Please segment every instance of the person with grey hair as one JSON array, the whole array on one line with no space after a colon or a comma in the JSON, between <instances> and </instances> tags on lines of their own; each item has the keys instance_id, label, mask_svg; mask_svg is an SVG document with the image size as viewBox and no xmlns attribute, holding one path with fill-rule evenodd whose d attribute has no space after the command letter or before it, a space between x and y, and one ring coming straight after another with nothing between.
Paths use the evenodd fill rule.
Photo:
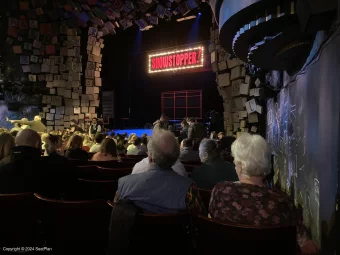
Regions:
<instances>
[{"instance_id":1,"label":"person with grey hair","mask_svg":"<svg viewBox=\"0 0 340 255\"><path fill-rule=\"evenodd\" d=\"M37 116L35 116L33 121L23 120L10 120L7 118L5 119L9 122L13 124L18 123L16 124L24 125L28 125L30 128L31 129L37 132L41 132L46 133L46 126L41 122L41 118L38 114Z\"/></svg>"},{"instance_id":2,"label":"person with grey hair","mask_svg":"<svg viewBox=\"0 0 340 255\"><path fill-rule=\"evenodd\" d=\"M294 205L283 192L267 187L264 182L265 176L269 171L271 166L269 147L265 139L258 135L242 134L232 145L232 153L237 174L239 178L240 182L222 182L217 184L213 189L209 209L212 218L228 222L247 225L256 226L291 225L294 225L296 217Z\"/></svg>"},{"instance_id":3,"label":"person with grey hair","mask_svg":"<svg viewBox=\"0 0 340 255\"><path fill-rule=\"evenodd\" d=\"M178 142L174 135L169 131L161 130L157 130L152 135L148 143L148 149L149 169L143 173L126 176L119 179L117 192L115 198L115 202L124 199L128 199L145 212L154 213L177 213L188 210L201 214L205 214L205 209L200 196L192 180L186 177L180 175L173 170L172 167L178 159L180 151Z\"/></svg>"},{"instance_id":4,"label":"person with grey hair","mask_svg":"<svg viewBox=\"0 0 340 255\"><path fill-rule=\"evenodd\" d=\"M222 181L237 181L238 179L234 167L231 163L225 162L220 158L220 151L215 141L210 139L205 139L200 143L199 150L199 156L203 164L194 168L191 177L197 184L198 188L207 189L211 190L216 184Z\"/></svg>"}]
</instances>

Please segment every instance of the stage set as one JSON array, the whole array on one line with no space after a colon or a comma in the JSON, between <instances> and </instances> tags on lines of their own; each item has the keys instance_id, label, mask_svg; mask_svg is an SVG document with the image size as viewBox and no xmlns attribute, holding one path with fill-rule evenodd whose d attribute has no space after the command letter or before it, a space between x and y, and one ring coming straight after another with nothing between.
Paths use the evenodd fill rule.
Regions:
<instances>
[{"instance_id":1,"label":"stage set","mask_svg":"<svg viewBox=\"0 0 340 255\"><path fill-rule=\"evenodd\" d=\"M24 0L4 0L0 9L0 127L10 129L14 126L5 119L33 118L38 113L49 131L69 129L72 121L87 131L93 118L98 118L105 128L119 134L151 135L154 122L164 113L169 116L170 122L178 131L180 123L186 117L198 119L208 126L212 123L217 124L208 131L221 131L226 136L238 138L247 133L260 135L265 138L270 147L276 185L291 196L299 207L303 208L304 222L314 242L324 249L329 244L323 242L333 230L339 192L339 176L337 171L339 158L340 72L338 1L298 0L291 1L271 0L213 0L209 1L191 0L166 1L162 0L129 1L117 0L70 0L66 1Z\"/></svg>"}]
</instances>

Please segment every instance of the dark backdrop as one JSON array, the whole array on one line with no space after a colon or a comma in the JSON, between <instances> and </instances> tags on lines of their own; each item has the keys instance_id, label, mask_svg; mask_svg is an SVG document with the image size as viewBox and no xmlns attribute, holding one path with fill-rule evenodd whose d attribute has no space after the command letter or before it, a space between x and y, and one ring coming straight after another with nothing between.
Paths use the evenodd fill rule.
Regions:
<instances>
[{"instance_id":1,"label":"dark backdrop","mask_svg":"<svg viewBox=\"0 0 340 255\"><path fill-rule=\"evenodd\" d=\"M181 22L175 20L168 22L160 20L159 26L155 27L148 31L140 32L137 27L133 27L114 36L107 36L105 39L105 47L103 51L103 66L102 70L103 86L103 90L115 90L115 126L120 128L120 118L129 117L132 121L128 125L131 127L142 127L147 123L151 123L159 117L161 109L161 92L167 91L203 89L203 114L209 110L214 109L221 112L223 109L223 102L217 91L215 79L215 75L211 71L198 73L172 73L148 74L148 60L147 56L153 51L162 51L169 48L193 43L204 44L206 53L210 37L211 13L203 9L200 18Z\"/></svg>"}]
</instances>

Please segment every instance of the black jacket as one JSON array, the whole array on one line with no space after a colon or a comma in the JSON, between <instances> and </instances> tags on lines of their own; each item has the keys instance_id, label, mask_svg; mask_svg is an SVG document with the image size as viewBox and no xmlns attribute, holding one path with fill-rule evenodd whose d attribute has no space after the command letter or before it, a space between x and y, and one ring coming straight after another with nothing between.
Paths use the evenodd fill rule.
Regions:
<instances>
[{"instance_id":1,"label":"black jacket","mask_svg":"<svg viewBox=\"0 0 340 255\"><path fill-rule=\"evenodd\" d=\"M4 194L9 193L36 192L46 196L58 198L67 196L78 192L78 182L75 170L70 165L68 160L64 157L54 153L46 157L41 157L41 151L35 148L23 146L17 146L12 149L11 155L0 162L0 193Z\"/></svg>"}]
</instances>

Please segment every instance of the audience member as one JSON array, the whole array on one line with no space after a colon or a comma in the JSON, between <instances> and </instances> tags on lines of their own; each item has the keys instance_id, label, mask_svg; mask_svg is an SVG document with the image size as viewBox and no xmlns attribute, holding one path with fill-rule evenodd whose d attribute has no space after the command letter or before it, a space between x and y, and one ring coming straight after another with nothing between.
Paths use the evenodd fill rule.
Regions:
<instances>
[{"instance_id":1,"label":"audience member","mask_svg":"<svg viewBox=\"0 0 340 255\"><path fill-rule=\"evenodd\" d=\"M7 120L12 123L16 123L22 125L29 125L29 128L37 132L46 132L46 126L41 122L41 118L38 114L37 116L35 116L33 121L23 120L8 120L8 117Z\"/></svg>"},{"instance_id":2,"label":"audience member","mask_svg":"<svg viewBox=\"0 0 340 255\"><path fill-rule=\"evenodd\" d=\"M141 139L138 137L135 138L133 144L129 145L127 148L127 155L146 155L147 153L147 148L143 145L141 145Z\"/></svg>"},{"instance_id":3,"label":"audience member","mask_svg":"<svg viewBox=\"0 0 340 255\"><path fill-rule=\"evenodd\" d=\"M24 129L23 131L19 132L15 140L16 146L12 148L12 153L7 157L2 160L0 166L0 193L17 193L32 192L37 190L37 183L35 171L38 171L38 167L42 167L39 163L41 156L41 139L38 133L31 129Z\"/></svg>"},{"instance_id":4,"label":"audience member","mask_svg":"<svg viewBox=\"0 0 340 255\"><path fill-rule=\"evenodd\" d=\"M178 159L180 151L178 141L171 132L163 130L156 130L153 134L148 144L148 156L150 164L150 168L145 172L138 174L129 175L119 179L118 184L118 188L115 200L126 199L133 201L135 205L146 212L155 213L176 213L188 210L192 210L199 214L205 214L205 209L199 194L192 180L182 176L173 171L172 167Z\"/></svg>"},{"instance_id":5,"label":"audience member","mask_svg":"<svg viewBox=\"0 0 340 255\"><path fill-rule=\"evenodd\" d=\"M9 156L11 154L11 150L15 145L14 137L11 134L7 133L1 133L0 136L0 161L5 158Z\"/></svg>"},{"instance_id":6,"label":"audience member","mask_svg":"<svg viewBox=\"0 0 340 255\"><path fill-rule=\"evenodd\" d=\"M181 144L181 150L179 158L180 161L200 161L199 153L198 151L194 151L192 145L192 140L190 139L184 139Z\"/></svg>"},{"instance_id":7,"label":"audience member","mask_svg":"<svg viewBox=\"0 0 340 255\"><path fill-rule=\"evenodd\" d=\"M101 144L104 138L105 137L101 134L96 134L95 138L95 142L97 142L91 146L90 151L92 153L100 152L99 151L101 147Z\"/></svg>"},{"instance_id":8,"label":"audience member","mask_svg":"<svg viewBox=\"0 0 340 255\"><path fill-rule=\"evenodd\" d=\"M266 186L263 181L271 166L269 147L265 139L258 135L244 134L234 142L231 149L233 155L239 182L231 182L227 181L218 183L213 189L209 207L210 214L213 218L224 221L253 226L261 226L288 225L295 224L296 217L294 205L284 193L278 190L271 189Z\"/></svg>"},{"instance_id":9,"label":"audience member","mask_svg":"<svg viewBox=\"0 0 340 255\"><path fill-rule=\"evenodd\" d=\"M117 149L117 148L116 144L114 140L109 138L105 138L103 141L101 146L99 152L93 155L92 160L93 161L105 161L118 160Z\"/></svg>"},{"instance_id":10,"label":"audience member","mask_svg":"<svg viewBox=\"0 0 340 255\"><path fill-rule=\"evenodd\" d=\"M126 153L125 142L126 142L124 138L124 136L118 135L117 136L117 151L118 155L124 154Z\"/></svg>"},{"instance_id":11,"label":"audience member","mask_svg":"<svg viewBox=\"0 0 340 255\"><path fill-rule=\"evenodd\" d=\"M168 120L169 120L168 116L164 113L163 113L160 118L160 119L154 122L153 125L154 126L153 130L155 131L160 129L167 130L168 130Z\"/></svg>"},{"instance_id":12,"label":"audience member","mask_svg":"<svg viewBox=\"0 0 340 255\"><path fill-rule=\"evenodd\" d=\"M141 141L141 145L145 146L146 150L147 149L148 139L148 137L146 136L142 136Z\"/></svg>"},{"instance_id":13,"label":"audience member","mask_svg":"<svg viewBox=\"0 0 340 255\"><path fill-rule=\"evenodd\" d=\"M196 183L199 188L206 189L212 189L218 182L225 181L237 181L238 179L234 167L231 163L225 162L220 158L220 152L217 147L215 140L205 139L201 143L199 149L199 156L203 165L195 167L192 173L191 177Z\"/></svg>"},{"instance_id":14,"label":"audience member","mask_svg":"<svg viewBox=\"0 0 340 255\"><path fill-rule=\"evenodd\" d=\"M82 149L83 143L82 137L78 135L73 135L69 140L67 145L66 146L66 150L65 156L70 159L76 159L81 160L88 161L88 153Z\"/></svg>"},{"instance_id":15,"label":"audience member","mask_svg":"<svg viewBox=\"0 0 340 255\"><path fill-rule=\"evenodd\" d=\"M181 129L182 127L181 134L181 138L184 139L188 138L188 131L189 125L186 120L183 120L181 123Z\"/></svg>"},{"instance_id":16,"label":"audience member","mask_svg":"<svg viewBox=\"0 0 340 255\"><path fill-rule=\"evenodd\" d=\"M201 123L196 121L192 118L187 118L187 121L189 125L188 130L188 137L189 139L193 139L197 138L200 140L201 140L206 137L206 131L204 125Z\"/></svg>"},{"instance_id":17,"label":"audience member","mask_svg":"<svg viewBox=\"0 0 340 255\"><path fill-rule=\"evenodd\" d=\"M77 176L76 168L72 167L69 161L66 157L62 156L58 153L58 149L60 146L60 140L59 136L49 135L45 141L45 150L47 157L42 157L41 160L42 161L41 166L48 166L48 169L40 171L41 186L40 188L42 193L46 193L50 196L55 197L60 197L60 196L64 198L69 197L75 197L78 192L79 188Z\"/></svg>"}]
</instances>

